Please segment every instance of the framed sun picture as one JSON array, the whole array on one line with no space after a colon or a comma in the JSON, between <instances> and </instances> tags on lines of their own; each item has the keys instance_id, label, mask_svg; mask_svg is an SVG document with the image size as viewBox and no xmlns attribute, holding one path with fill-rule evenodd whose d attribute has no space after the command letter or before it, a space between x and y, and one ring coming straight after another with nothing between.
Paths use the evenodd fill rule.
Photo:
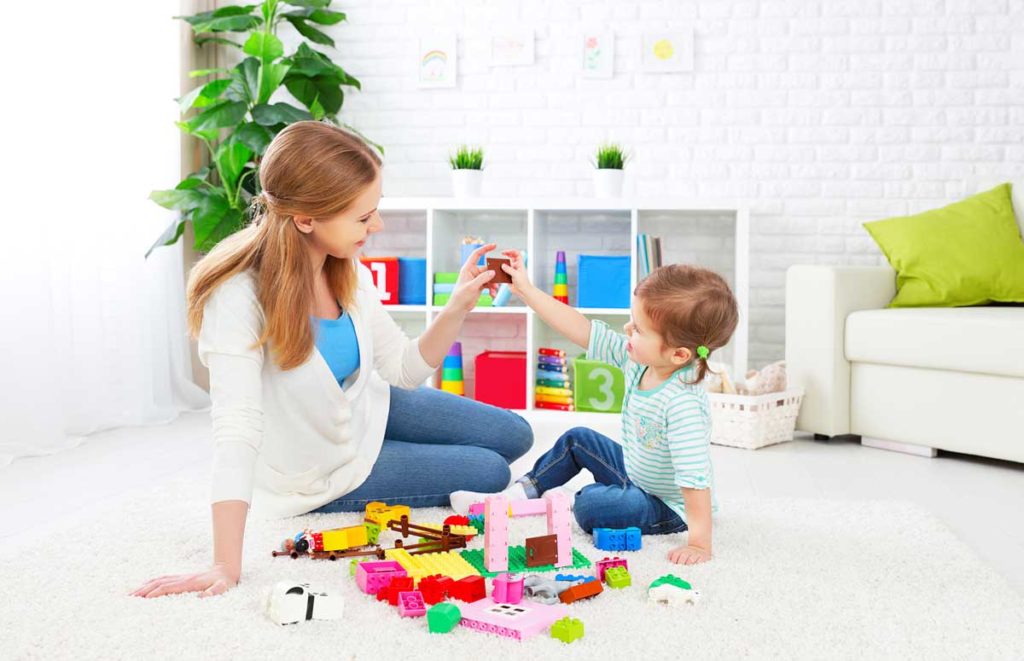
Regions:
<instances>
[{"instance_id":1,"label":"framed sun picture","mask_svg":"<svg viewBox=\"0 0 1024 661\"><path fill-rule=\"evenodd\" d=\"M420 38L419 42L418 83L418 88L450 88L456 86L457 39L455 33L445 33L436 36Z\"/></svg>"},{"instance_id":2,"label":"framed sun picture","mask_svg":"<svg viewBox=\"0 0 1024 661\"><path fill-rule=\"evenodd\" d=\"M584 33L583 38L583 54L582 65L584 77L595 78L612 78L614 69L614 31L596 31Z\"/></svg>"},{"instance_id":3,"label":"framed sun picture","mask_svg":"<svg viewBox=\"0 0 1024 661\"><path fill-rule=\"evenodd\" d=\"M532 65L534 61L534 51L535 35L533 30L528 28L508 29L491 35L490 42L490 66L515 66Z\"/></svg>"},{"instance_id":4,"label":"framed sun picture","mask_svg":"<svg viewBox=\"0 0 1024 661\"><path fill-rule=\"evenodd\" d=\"M681 72L692 71L694 66L694 39L693 28L680 30L649 32L643 34L643 48L642 67L645 72Z\"/></svg>"}]
</instances>

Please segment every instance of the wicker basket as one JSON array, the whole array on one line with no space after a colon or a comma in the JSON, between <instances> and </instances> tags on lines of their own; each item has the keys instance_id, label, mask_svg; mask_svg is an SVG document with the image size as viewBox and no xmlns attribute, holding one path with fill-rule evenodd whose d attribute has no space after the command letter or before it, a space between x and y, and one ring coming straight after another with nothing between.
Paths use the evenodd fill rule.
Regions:
<instances>
[{"instance_id":1,"label":"wicker basket","mask_svg":"<svg viewBox=\"0 0 1024 661\"><path fill-rule=\"evenodd\" d=\"M708 393L712 423L712 443L726 446L755 449L793 439L795 424L804 392L800 389L753 396Z\"/></svg>"}]
</instances>

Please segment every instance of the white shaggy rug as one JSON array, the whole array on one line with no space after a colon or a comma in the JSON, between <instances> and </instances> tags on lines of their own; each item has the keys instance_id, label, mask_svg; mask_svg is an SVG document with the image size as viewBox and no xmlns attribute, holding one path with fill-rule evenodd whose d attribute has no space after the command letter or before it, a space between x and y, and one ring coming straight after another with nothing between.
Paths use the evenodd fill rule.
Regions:
<instances>
[{"instance_id":1,"label":"white shaggy rug","mask_svg":"<svg viewBox=\"0 0 1024 661\"><path fill-rule=\"evenodd\" d=\"M346 564L270 557L283 538L304 527L331 527L356 523L358 515L310 516L288 521L249 521L243 583L224 596L203 600L187 595L144 600L126 594L157 575L204 568L211 558L208 511L200 483L179 482L135 498L131 505L22 549L0 566L0 659L381 659L610 659L825 658L1024 659L1024 599L927 512L907 503L809 500L724 500L715 527L715 561L698 567L676 567L665 558L681 536L643 537L643 551L627 554L634 587L606 592L569 610L585 623L585 637L568 646L545 635L521 643L460 628L449 634L428 634L425 618L402 619L396 609L358 592ZM308 622L282 629L265 618L262 605L269 588L283 577L317 582L345 598L345 620L338 622ZM646 586L652 579L672 571L703 591L699 606L673 610L646 602ZM593 560L604 557L578 529L574 544ZM537 519L514 523L513 536L535 534L543 524ZM441 521L450 511L413 510L415 521Z\"/></svg>"}]
</instances>

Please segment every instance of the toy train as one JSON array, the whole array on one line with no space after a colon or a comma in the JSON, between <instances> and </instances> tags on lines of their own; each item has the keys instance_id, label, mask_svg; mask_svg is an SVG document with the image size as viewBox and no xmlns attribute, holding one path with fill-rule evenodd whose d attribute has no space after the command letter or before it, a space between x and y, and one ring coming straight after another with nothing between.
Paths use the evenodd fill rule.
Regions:
<instances>
[{"instance_id":1,"label":"toy train","mask_svg":"<svg viewBox=\"0 0 1024 661\"><path fill-rule=\"evenodd\" d=\"M383 558L383 552L371 542L369 529L366 524L322 531L305 530L283 541L281 550L272 552L274 556L289 555L293 558L305 555L320 559L335 560L339 558L367 555L374 555Z\"/></svg>"}]
</instances>

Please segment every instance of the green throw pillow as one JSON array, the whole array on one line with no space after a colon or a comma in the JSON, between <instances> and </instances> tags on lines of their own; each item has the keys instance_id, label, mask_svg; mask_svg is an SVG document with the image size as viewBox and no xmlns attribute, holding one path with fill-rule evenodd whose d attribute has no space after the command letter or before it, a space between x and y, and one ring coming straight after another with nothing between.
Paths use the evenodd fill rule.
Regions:
<instances>
[{"instance_id":1,"label":"green throw pillow","mask_svg":"<svg viewBox=\"0 0 1024 661\"><path fill-rule=\"evenodd\" d=\"M1007 303L1024 303L1024 242L1014 216L1010 184L1006 183L948 206L918 214L865 223L866 228L897 272L897 293L889 307L910 307L931 306L948 307L978 305L994 302Z\"/></svg>"}]
</instances>

